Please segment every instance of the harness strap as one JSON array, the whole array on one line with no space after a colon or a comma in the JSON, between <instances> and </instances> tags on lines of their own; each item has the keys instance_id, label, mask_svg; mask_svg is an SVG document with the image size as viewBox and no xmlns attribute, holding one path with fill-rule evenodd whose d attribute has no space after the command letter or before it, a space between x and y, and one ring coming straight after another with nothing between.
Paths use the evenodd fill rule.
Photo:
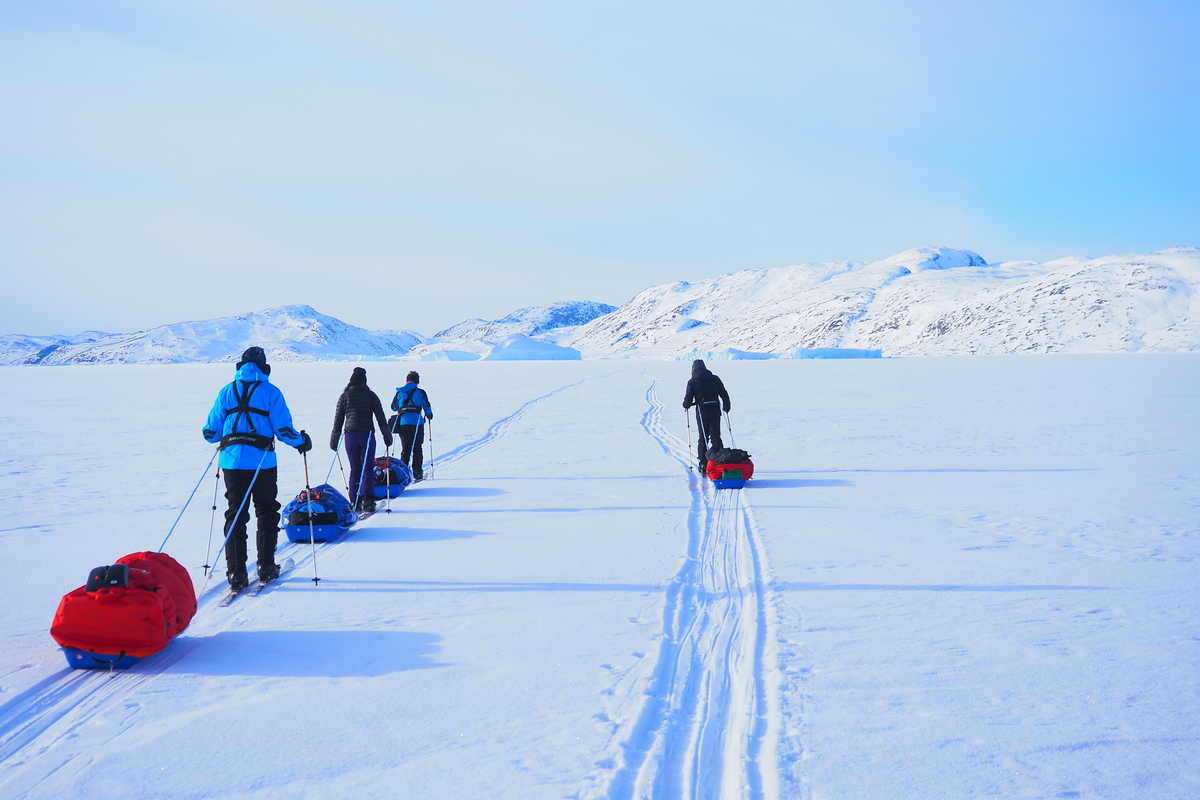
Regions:
<instances>
[{"instance_id":1,"label":"harness strap","mask_svg":"<svg viewBox=\"0 0 1200 800\"><path fill-rule=\"evenodd\" d=\"M419 387L414 387L408 394L403 403L400 403L397 412L398 414L411 413L417 413L423 411L423 407L412 405L412 399ZM399 397L399 391L396 396Z\"/></svg>"},{"instance_id":2,"label":"harness strap","mask_svg":"<svg viewBox=\"0 0 1200 800\"><path fill-rule=\"evenodd\" d=\"M224 436L220 439L219 449L223 450L230 446L235 445L243 444L267 451L273 451L275 448L275 440L271 437L250 432L242 432L240 433L231 433Z\"/></svg>"},{"instance_id":3,"label":"harness strap","mask_svg":"<svg viewBox=\"0 0 1200 800\"><path fill-rule=\"evenodd\" d=\"M235 431L223 436L220 441L219 449L223 450L230 446L244 444L266 451L273 451L275 447L274 437L257 433L249 415L253 413L269 418L269 411L250 406L250 401L260 382L244 381L234 381L234 398L238 404L229 413L238 415L233 424ZM243 421L250 430L239 432L235 430ZM239 393L239 384L242 385Z\"/></svg>"}]
</instances>

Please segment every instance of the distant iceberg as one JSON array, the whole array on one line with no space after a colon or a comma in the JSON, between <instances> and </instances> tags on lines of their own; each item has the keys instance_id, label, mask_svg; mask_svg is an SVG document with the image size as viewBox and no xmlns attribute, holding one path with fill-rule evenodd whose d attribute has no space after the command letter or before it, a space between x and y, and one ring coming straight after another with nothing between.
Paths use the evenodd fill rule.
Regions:
<instances>
[{"instance_id":1,"label":"distant iceberg","mask_svg":"<svg viewBox=\"0 0 1200 800\"><path fill-rule=\"evenodd\" d=\"M693 350L684 355L683 359L730 360L770 360L787 357L782 354L741 350L736 348L726 348L724 349L707 351Z\"/></svg>"},{"instance_id":2,"label":"distant iceberg","mask_svg":"<svg viewBox=\"0 0 1200 800\"><path fill-rule=\"evenodd\" d=\"M481 359L480 353L453 349L437 349L424 352L419 355L419 360L424 361L476 361Z\"/></svg>"},{"instance_id":3,"label":"distant iceberg","mask_svg":"<svg viewBox=\"0 0 1200 800\"><path fill-rule=\"evenodd\" d=\"M501 360L581 360L581 355L579 350L532 338L523 334L517 334L507 338L501 343L493 347L483 359L496 361Z\"/></svg>"},{"instance_id":4,"label":"distant iceberg","mask_svg":"<svg viewBox=\"0 0 1200 800\"><path fill-rule=\"evenodd\" d=\"M830 348L796 348L789 356L795 359L875 359L882 358L882 350L876 349Z\"/></svg>"}]
</instances>

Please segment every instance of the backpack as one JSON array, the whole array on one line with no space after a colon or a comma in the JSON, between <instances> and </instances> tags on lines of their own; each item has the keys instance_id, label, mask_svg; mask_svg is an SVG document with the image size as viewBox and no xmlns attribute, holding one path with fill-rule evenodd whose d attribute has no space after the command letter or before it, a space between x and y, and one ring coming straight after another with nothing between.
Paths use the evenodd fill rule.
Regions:
<instances>
[{"instance_id":1,"label":"backpack","mask_svg":"<svg viewBox=\"0 0 1200 800\"><path fill-rule=\"evenodd\" d=\"M735 448L714 448L709 449L706 456L709 461L720 464L741 464L751 461L751 456L747 451Z\"/></svg>"}]
</instances>

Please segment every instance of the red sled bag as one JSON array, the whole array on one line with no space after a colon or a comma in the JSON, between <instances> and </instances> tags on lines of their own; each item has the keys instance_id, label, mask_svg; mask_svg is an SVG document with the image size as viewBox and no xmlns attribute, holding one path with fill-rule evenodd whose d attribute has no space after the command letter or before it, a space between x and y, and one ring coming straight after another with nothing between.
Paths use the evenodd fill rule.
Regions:
<instances>
[{"instance_id":1,"label":"red sled bag","mask_svg":"<svg viewBox=\"0 0 1200 800\"><path fill-rule=\"evenodd\" d=\"M68 662L75 668L124 667L165 648L169 641L187 627L196 611L195 593L188 571L168 555L154 552L140 552L124 556L111 566L98 567L89 574L88 583L62 596L50 630L55 641L67 651Z\"/></svg>"},{"instance_id":2,"label":"red sled bag","mask_svg":"<svg viewBox=\"0 0 1200 800\"><path fill-rule=\"evenodd\" d=\"M736 463L719 463L710 459L706 466L706 472L708 477L713 480L720 480L726 478L726 473L741 472L740 480L747 480L752 477L754 470L754 465L751 461L747 461Z\"/></svg>"}]
</instances>

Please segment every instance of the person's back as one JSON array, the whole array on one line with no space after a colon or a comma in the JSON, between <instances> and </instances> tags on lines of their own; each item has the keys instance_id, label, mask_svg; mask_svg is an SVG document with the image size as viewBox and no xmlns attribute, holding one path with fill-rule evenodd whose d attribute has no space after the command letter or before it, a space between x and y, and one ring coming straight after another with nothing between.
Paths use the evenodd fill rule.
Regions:
<instances>
[{"instance_id":1,"label":"person's back","mask_svg":"<svg viewBox=\"0 0 1200 800\"><path fill-rule=\"evenodd\" d=\"M710 447L719 448L723 446L720 429L722 408L727 413L731 407L730 398L721 379L707 368L702 359L696 359L692 365L692 376L688 381L683 402L685 410L695 405L698 428L698 457L700 468L705 468L707 461L706 454Z\"/></svg>"},{"instance_id":2,"label":"person's back","mask_svg":"<svg viewBox=\"0 0 1200 800\"><path fill-rule=\"evenodd\" d=\"M343 415L343 430L347 432L371 432L377 422L383 435L389 433L381 402L377 394L365 384L352 384L346 388L339 399L339 408ZM385 441L390 440L390 436L385 436Z\"/></svg>"},{"instance_id":3,"label":"person's back","mask_svg":"<svg viewBox=\"0 0 1200 800\"><path fill-rule=\"evenodd\" d=\"M330 448L336 452L344 431L344 440L351 471L348 489L351 503L360 511L374 511L374 476L375 440L374 431L377 423L387 449L392 446L392 433L383 412L381 401L367 384L365 368L357 367L352 372L351 378L340 396L336 407L334 423L330 438Z\"/></svg>"},{"instance_id":4,"label":"person's back","mask_svg":"<svg viewBox=\"0 0 1200 800\"><path fill-rule=\"evenodd\" d=\"M412 467L414 482L423 481L423 455L424 427L426 419L432 421L433 415L427 391L419 387L420 377L416 371L410 371L406 377L406 383L396 389L396 393L391 404L391 409L397 412L394 430L399 436L402 444L401 459Z\"/></svg>"},{"instance_id":5,"label":"person's back","mask_svg":"<svg viewBox=\"0 0 1200 800\"><path fill-rule=\"evenodd\" d=\"M208 443L221 445L220 466L225 480L228 509L225 516L227 536L226 545L227 576L232 589L239 590L246 586L248 502L252 499L257 520L257 549L258 573L261 580L270 581L278 575L279 567L274 561L279 521L277 495L277 463L274 440L278 439L304 453L312 447L306 432L296 430L282 392L269 381L270 367L261 347L249 347L235 366L235 379L220 390L206 420L202 435Z\"/></svg>"}]
</instances>

